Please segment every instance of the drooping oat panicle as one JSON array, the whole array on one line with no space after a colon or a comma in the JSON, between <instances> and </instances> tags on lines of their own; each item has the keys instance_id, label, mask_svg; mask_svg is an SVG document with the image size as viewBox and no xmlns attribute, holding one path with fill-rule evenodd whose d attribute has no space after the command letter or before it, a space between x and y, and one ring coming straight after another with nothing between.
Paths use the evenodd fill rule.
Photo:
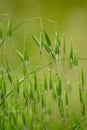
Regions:
<instances>
[{"instance_id":1,"label":"drooping oat panicle","mask_svg":"<svg viewBox=\"0 0 87 130\"><path fill-rule=\"evenodd\" d=\"M7 38L11 38L12 36L12 26L11 19L8 19L7 30Z\"/></svg>"},{"instance_id":2,"label":"drooping oat panicle","mask_svg":"<svg viewBox=\"0 0 87 130\"><path fill-rule=\"evenodd\" d=\"M43 44L46 51L50 54L54 61L55 59L55 55L54 50L53 50L51 41L46 31L44 29L45 41L47 41L43 43L45 44Z\"/></svg>"}]
</instances>

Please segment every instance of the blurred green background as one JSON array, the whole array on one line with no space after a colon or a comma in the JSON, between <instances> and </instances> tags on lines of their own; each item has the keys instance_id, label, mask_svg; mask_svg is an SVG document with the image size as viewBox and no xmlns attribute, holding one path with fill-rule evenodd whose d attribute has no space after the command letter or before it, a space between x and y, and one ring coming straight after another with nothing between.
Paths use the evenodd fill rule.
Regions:
<instances>
[{"instance_id":1,"label":"blurred green background","mask_svg":"<svg viewBox=\"0 0 87 130\"><path fill-rule=\"evenodd\" d=\"M37 17L48 18L58 22L59 26L59 30L60 34L64 34L66 38L67 46L72 38L72 40L74 45L74 47L77 49L79 57L87 57L87 52L86 54L87 48L87 0L0 0L0 12L1 14L6 13L8 13L12 20L14 26L24 19L27 18ZM21 26L14 34L16 35L14 35L15 43L18 48L18 49L23 47L22 41L22 33L23 31ZM39 24L36 19L36 21L32 21L31 30L37 35L39 32ZM35 55L34 53L34 47L37 47L32 45L32 41L30 41L29 48L29 52L31 56L31 58L32 60L34 56L38 54L37 49ZM45 24L45 25L48 30L50 35L50 28L53 33L53 25L50 23L46 21ZM9 56L12 60L12 53L11 49L7 52L9 53ZM11 62L14 64L14 61ZM85 64L84 64L85 66L87 65ZM35 60L35 58L33 59Z\"/></svg>"}]
</instances>

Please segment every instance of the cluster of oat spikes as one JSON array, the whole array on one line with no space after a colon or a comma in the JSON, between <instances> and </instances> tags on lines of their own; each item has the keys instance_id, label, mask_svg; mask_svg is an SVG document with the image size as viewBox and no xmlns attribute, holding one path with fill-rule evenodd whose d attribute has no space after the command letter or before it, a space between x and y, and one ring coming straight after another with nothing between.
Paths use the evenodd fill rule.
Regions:
<instances>
[{"instance_id":1,"label":"cluster of oat spikes","mask_svg":"<svg viewBox=\"0 0 87 130\"><path fill-rule=\"evenodd\" d=\"M29 21L31 21L34 19L26 19L24 20L15 27L13 29L11 20L9 17L7 25L6 35L3 39L3 22L1 19L0 24L0 47L5 49L4 50L4 55L3 57L4 65L1 64L0 69L0 130L54 130L68 130L66 129L75 130L80 130L86 129L87 124L86 120L87 94L84 81L84 73L82 68L79 75L77 78L76 83L77 81L77 86L75 86L75 82L71 84L72 89L74 87L78 96L75 97L78 99L76 102L78 106L77 110L75 108L73 112L77 112L79 108L79 116L77 119L75 113L73 113L72 106L73 104L71 100L75 100L69 96L74 92L70 93L69 94L68 83L69 82L65 77L67 76L61 71L60 73L60 63L62 67L63 68L65 64L69 63L69 69L75 73L77 72L78 64L78 60L87 60L84 58L79 58L78 59L76 50L73 47L71 42L70 45L70 49L68 49L69 53L67 54L66 55L67 50L65 37L63 35L63 39L61 43L60 37L57 30L55 30L55 38L54 42L51 41L46 30L42 27L42 18L33 18L35 19L39 19L41 23L41 27L40 38L38 39L34 34L30 33L31 37L34 42L38 47L40 51L40 55L42 55L44 50L48 57L49 56L51 61L30 71L28 63L29 61L29 57L27 51L26 43L24 43L24 49L23 54L18 50L15 47L15 51L19 57L23 66L22 73L22 78L20 79L18 74L15 78L12 74L12 71L9 64L7 56L5 50L6 50L6 46L12 38L12 35L17 28L21 25ZM46 70L47 67L51 70L48 72L43 73L42 79L40 79L39 74L38 76L39 71ZM53 22L54 26L56 23L52 21L51 21L48 22Z\"/></svg>"}]
</instances>

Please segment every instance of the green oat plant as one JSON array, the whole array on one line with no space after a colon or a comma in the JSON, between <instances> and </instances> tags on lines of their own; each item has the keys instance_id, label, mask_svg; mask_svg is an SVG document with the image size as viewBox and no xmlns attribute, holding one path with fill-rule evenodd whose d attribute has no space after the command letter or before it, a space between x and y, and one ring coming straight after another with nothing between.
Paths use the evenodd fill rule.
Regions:
<instances>
[{"instance_id":1,"label":"green oat plant","mask_svg":"<svg viewBox=\"0 0 87 130\"><path fill-rule=\"evenodd\" d=\"M74 130L87 130L87 114L86 116L87 110L86 111L87 103L87 95L85 83L84 69L79 67L78 60L87 60L86 58L77 57L77 53L73 46L71 41L67 48L67 43L65 37L60 35L57 29L58 27L57 23L51 20L47 19L42 19L41 17L25 19L18 24L14 28L12 23L11 18L8 17L7 28L5 35L3 33L3 21L1 16L0 23L0 48L1 54L3 51L3 58L0 63L0 130L69 130L67 129ZM22 53L18 50L16 48L12 41L13 33L22 25L29 22L32 22L32 20L39 20L41 29L40 34L37 38L34 33L28 32L32 39L32 41L38 48L40 52L41 58L45 53L48 58L49 62L37 67L33 69L30 68L28 50L26 40L26 35L24 41L24 48ZM22 65L21 72L21 79L19 73L15 74L14 70L12 69L8 59L7 52L7 48L8 44L11 44L20 60ZM52 41L47 31L43 26L43 20L49 21L54 25L55 29L54 33L55 33L54 41ZM71 74L69 76L67 70Z\"/></svg>"}]
</instances>

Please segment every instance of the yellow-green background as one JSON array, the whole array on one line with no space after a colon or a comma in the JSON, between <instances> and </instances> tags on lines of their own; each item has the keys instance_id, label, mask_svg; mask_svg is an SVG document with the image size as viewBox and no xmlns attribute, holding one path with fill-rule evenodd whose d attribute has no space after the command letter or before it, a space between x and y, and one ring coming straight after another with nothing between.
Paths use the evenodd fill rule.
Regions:
<instances>
[{"instance_id":1,"label":"yellow-green background","mask_svg":"<svg viewBox=\"0 0 87 130\"><path fill-rule=\"evenodd\" d=\"M8 13L12 20L13 26L15 26L21 21L26 18L38 17L47 18L51 19L57 22L58 22L59 27L58 30L60 33L60 35L65 35L66 39L67 48L70 47L70 42L72 39L73 44L76 49L78 53L78 57L87 57L87 0L0 0L0 12L1 14L6 13ZM30 60L31 65L38 65L40 62L41 64L44 62L45 56L42 55L42 56L39 55L39 51L38 49L29 35L27 33L28 52ZM21 62L16 53L14 49L10 43L7 45L6 52L9 58L9 61L11 66L14 66L15 70L17 67L17 70L21 70L20 62L21 64ZM13 37L13 41L17 49L22 53L23 51L23 43L24 27L26 26L21 26L18 30L14 32ZM30 27L32 32L38 37L40 26L38 20L37 20L30 22ZM54 32L53 24L52 24L47 21L43 21L44 25L46 28L48 33L52 40L53 42ZM74 78L73 82L72 80L73 85L73 89L74 87L76 90L77 83L75 78L78 78L79 80L79 75L76 75L70 71L64 74L66 74L65 76L68 82L69 78L75 77ZM79 101L77 97L80 97L74 92L75 96L73 97L75 98L74 100L75 104L73 105L74 109L77 108L78 108L78 103L75 101ZM80 61L80 66L83 67L84 67L85 74L87 74L86 70L87 66L87 61ZM73 92L72 95L70 95L72 102L73 96ZM76 111L77 115L79 111L77 109ZM0 50L0 54L2 57L2 53Z\"/></svg>"}]
</instances>

